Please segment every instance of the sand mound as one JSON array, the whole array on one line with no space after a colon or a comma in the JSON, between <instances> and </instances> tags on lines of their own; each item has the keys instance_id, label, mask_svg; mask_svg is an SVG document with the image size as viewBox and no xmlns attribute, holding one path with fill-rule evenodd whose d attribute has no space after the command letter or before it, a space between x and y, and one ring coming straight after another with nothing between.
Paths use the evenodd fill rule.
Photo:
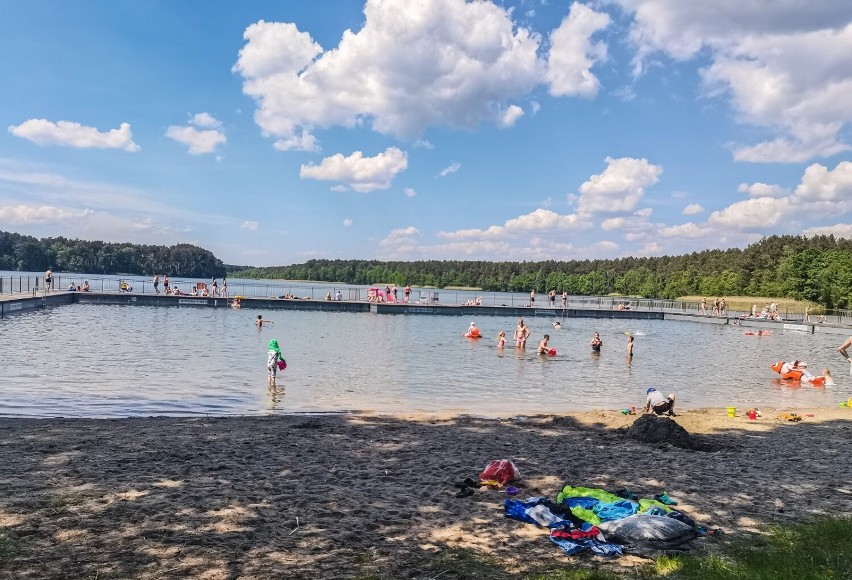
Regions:
<instances>
[{"instance_id":1,"label":"sand mound","mask_svg":"<svg viewBox=\"0 0 852 580\"><path fill-rule=\"evenodd\" d=\"M667 443L675 447L698 451L713 451L714 447L701 440L699 436L692 435L676 422L670 418L646 414L639 417L628 429L626 435L631 438L642 442L655 444L660 443Z\"/></svg>"}]
</instances>

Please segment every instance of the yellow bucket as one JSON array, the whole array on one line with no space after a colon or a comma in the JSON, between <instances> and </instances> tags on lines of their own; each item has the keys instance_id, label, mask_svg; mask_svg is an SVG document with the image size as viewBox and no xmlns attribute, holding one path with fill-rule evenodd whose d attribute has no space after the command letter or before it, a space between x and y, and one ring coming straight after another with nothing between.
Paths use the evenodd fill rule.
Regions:
<instances>
[{"instance_id":1,"label":"yellow bucket","mask_svg":"<svg viewBox=\"0 0 852 580\"><path fill-rule=\"evenodd\" d=\"M735 417L736 415L736 408L734 407L727 407L726 409L728 417Z\"/></svg>"}]
</instances>

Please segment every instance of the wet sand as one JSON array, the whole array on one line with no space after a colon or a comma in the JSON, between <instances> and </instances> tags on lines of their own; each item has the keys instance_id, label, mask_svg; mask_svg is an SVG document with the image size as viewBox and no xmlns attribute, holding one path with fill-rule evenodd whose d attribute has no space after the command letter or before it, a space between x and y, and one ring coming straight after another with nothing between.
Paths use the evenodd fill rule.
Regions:
<instances>
[{"instance_id":1,"label":"wet sand","mask_svg":"<svg viewBox=\"0 0 852 580\"><path fill-rule=\"evenodd\" d=\"M718 450L710 452L641 443L626 437L625 430L637 418L614 411L591 411L566 415L496 419L449 417L340 415L212 418L150 418L110 420L0 419L0 576L16 578L327 578L433 578L442 571L429 567L430 555L450 547L468 548L492 555L517 570L526 562L631 567L643 561L635 555L609 561L586 555L569 558L547 540L546 531L503 517L503 492L481 488L472 497L456 498L453 483L477 475L491 459L511 458L522 472L521 495L555 495L565 483L616 490L625 486L644 497L667 490L682 510L703 525L723 528L723 538L700 538L691 545L697 551L717 549L718 544L765 524L799 522L818 515L852 513L852 408L796 409L805 419L797 424L775 418L784 410L763 409L762 419L729 418L719 409L685 411L675 421Z\"/></svg>"}]
</instances>

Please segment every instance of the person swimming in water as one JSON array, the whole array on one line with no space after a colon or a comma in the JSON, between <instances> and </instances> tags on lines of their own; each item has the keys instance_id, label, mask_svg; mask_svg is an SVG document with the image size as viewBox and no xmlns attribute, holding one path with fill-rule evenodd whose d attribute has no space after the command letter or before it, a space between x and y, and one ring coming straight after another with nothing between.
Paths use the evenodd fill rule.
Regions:
<instances>
[{"instance_id":1,"label":"person swimming in water","mask_svg":"<svg viewBox=\"0 0 852 580\"><path fill-rule=\"evenodd\" d=\"M506 342L506 336L505 331L501 330L498 335L497 340L497 348L502 350L505 346Z\"/></svg>"},{"instance_id":2,"label":"person swimming in water","mask_svg":"<svg viewBox=\"0 0 852 580\"><path fill-rule=\"evenodd\" d=\"M553 328L557 330L563 329L562 328L561 322L557 321L554 321L552 324Z\"/></svg>"},{"instance_id":3,"label":"person swimming in water","mask_svg":"<svg viewBox=\"0 0 852 580\"><path fill-rule=\"evenodd\" d=\"M542 355L545 354L549 354L548 344L550 336L546 333L543 338L540 342L538 346L538 354Z\"/></svg>"}]
</instances>

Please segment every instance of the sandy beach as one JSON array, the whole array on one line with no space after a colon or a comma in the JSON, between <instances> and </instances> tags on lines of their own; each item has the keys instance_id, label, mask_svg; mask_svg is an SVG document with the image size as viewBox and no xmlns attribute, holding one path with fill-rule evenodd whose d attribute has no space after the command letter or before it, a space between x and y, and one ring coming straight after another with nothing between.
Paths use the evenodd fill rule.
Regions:
<instances>
[{"instance_id":1,"label":"sandy beach","mask_svg":"<svg viewBox=\"0 0 852 580\"><path fill-rule=\"evenodd\" d=\"M587 555L568 557L547 540L546 531L504 517L502 491L481 489L469 498L457 498L453 483L476 475L493 459L511 458L522 472L521 497L539 495L554 497L564 484L615 489L626 487L645 497L667 490L685 513L708 527L720 527L726 535L696 539L692 551L715 550L720 543L766 524L798 522L819 515L852 513L852 408L795 409L804 419L796 424L776 418L788 409L762 409L762 418L727 417L722 409L688 410L674 419L713 452L639 442L626 436L626 428L637 418L614 411L593 411L557 416L494 418L344 415L206 418L134 418L112 420L0 419L0 556L0 576L15 578L329 578L432 578L441 572L427 566L434 553L456 546L490 554L518 570L531 562L628 568L644 561L633 555L611 560Z\"/></svg>"}]
</instances>

